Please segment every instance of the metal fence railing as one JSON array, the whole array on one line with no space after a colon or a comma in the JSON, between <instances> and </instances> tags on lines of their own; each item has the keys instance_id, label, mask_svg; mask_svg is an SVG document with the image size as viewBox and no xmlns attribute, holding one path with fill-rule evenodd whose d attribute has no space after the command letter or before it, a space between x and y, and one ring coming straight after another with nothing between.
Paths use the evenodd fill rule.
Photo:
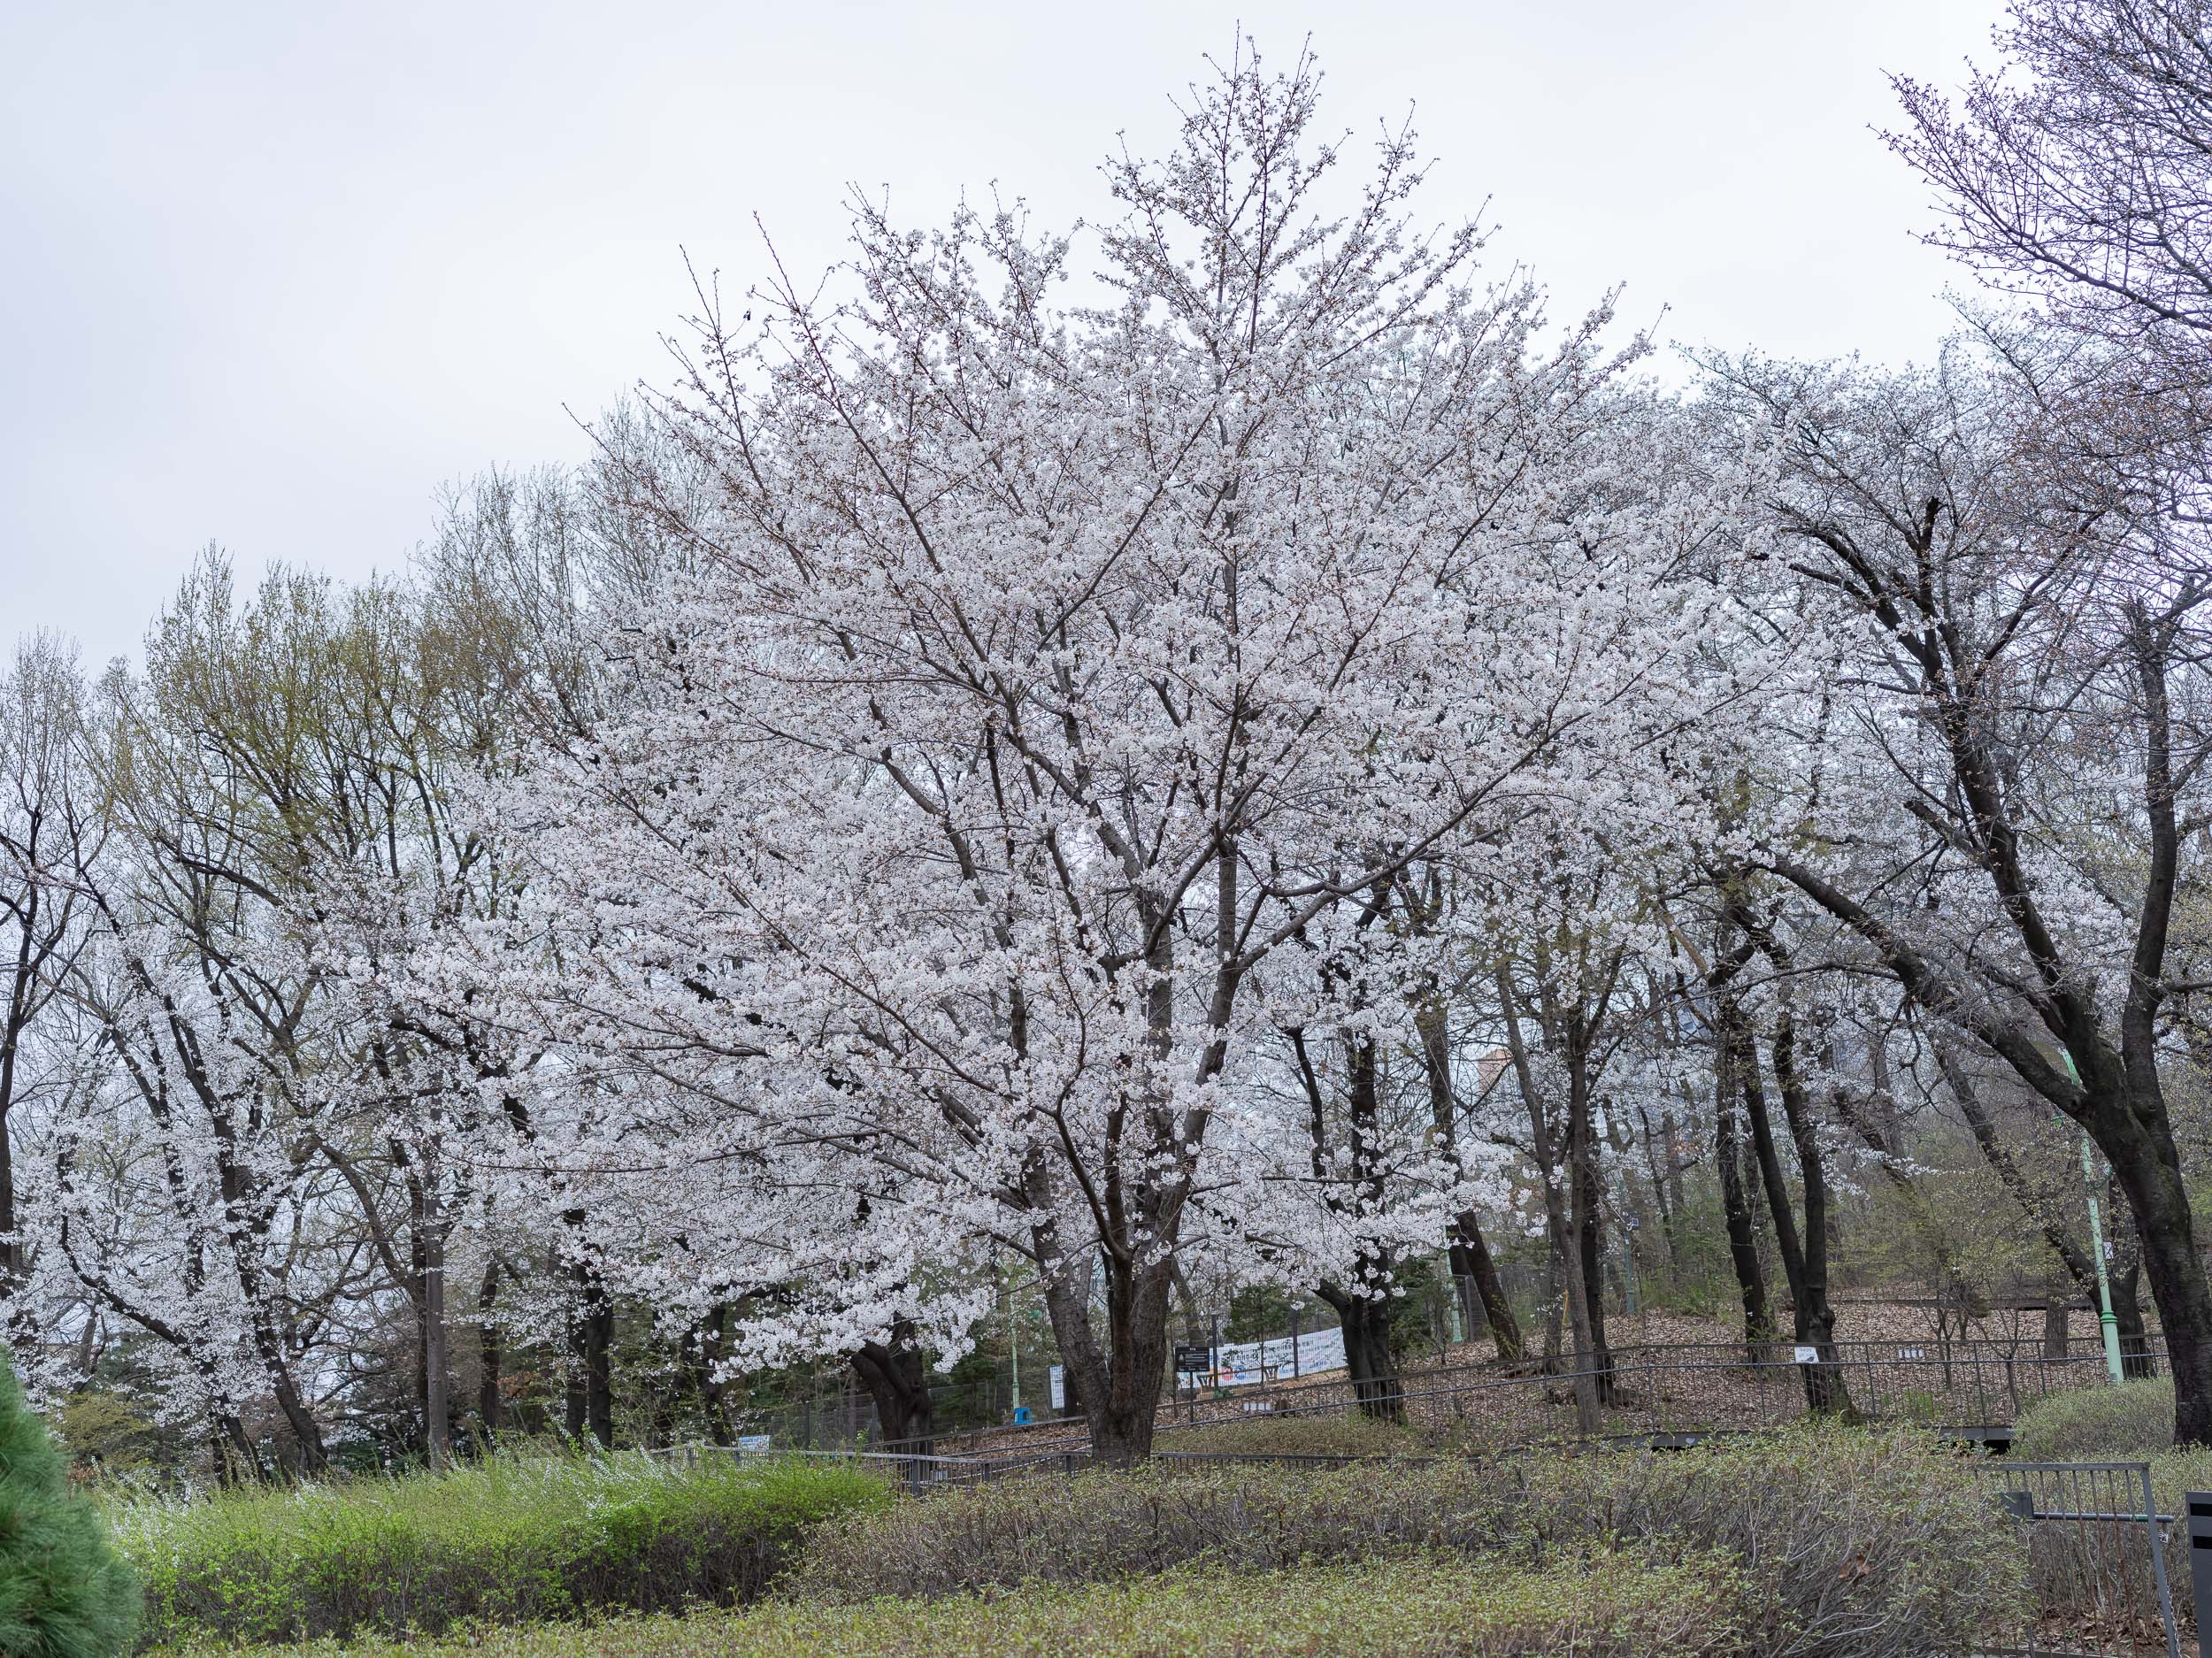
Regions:
<instances>
[{"instance_id":1,"label":"metal fence railing","mask_svg":"<svg viewBox=\"0 0 2212 1658\"><path fill-rule=\"evenodd\" d=\"M1069 1476L1092 1465L1093 1459L1087 1449L1024 1450L998 1454L941 1455L909 1452L872 1452L847 1449L815 1450L787 1448L747 1449L736 1445L717 1446L696 1443L671 1447L657 1454L693 1463L712 1457L738 1462L773 1462L793 1459L843 1464L874 1473L912 1493L925 1493L964 1485Z\"/></svg>"},{"instance_id":2,"label":"metal fence railing","mask_svg":"<svg viewBox=\"0 0 2212 1658\"><path fill-rule=\"evenodd\" d=\"M1457 1366L1418 1370L1402 1377L1384 1403L1401 1420L1444 1432L1453 1449L1488 1451L1577 1438L1656 1439L1783 1425L1808 1411L1807 1369L1793 1344L1705 1344L1615 1347L1604 1370L1547 1375L1535 1367ZM2108 1374L2101 1347L2093 1339L2073 1342L2061 1354L2023 1342L1953 1338L1949 1340L1835 1342L1820 1347L1818 1366L1833 1394L1863 1419L1909 1422L1968 1432L1969 1437L2001 1440L2024 1408L2050 1394L2103 1384ZM1167 1444L1177 1430L1241 1419L1259 1410L1276 1416L1337 1416L1368 1407L1348 1380L1333 1378L1163 1404L1158 1428ZM994 1428L884 1446L884 1450L956 1454L990 1449L1069 1450L1087 1446L1088 1430L1080 1418L1060 1418L1019 1427ZM1598 1401L1596 1427L1586 1427L1576 1397L1578 1382L1587 1377ZM2163 1353L2152 1350L2132 1361L2144 1370L2163 1368Z\"/></svg>"},{"instance_id":3,"label":"metal fence railing","mask_svg":"<svg viewBox=\"0 0 2212 1658\"><path fill-rule=\"evenodd\" d=\"M2177 1520L2158 1513L2147 1462L2045 1463L1978 1458L1966 1464L1971 1475L1987 1484L2001 1523L2012 1526L2025 1557L2032 1616L2015 1631L1993 1632L1986 1651L2039 1654L2096 1654L2102 1658L2180 1658L2179 1633L2166 1557Z\"/></svg>"}]
</instances>

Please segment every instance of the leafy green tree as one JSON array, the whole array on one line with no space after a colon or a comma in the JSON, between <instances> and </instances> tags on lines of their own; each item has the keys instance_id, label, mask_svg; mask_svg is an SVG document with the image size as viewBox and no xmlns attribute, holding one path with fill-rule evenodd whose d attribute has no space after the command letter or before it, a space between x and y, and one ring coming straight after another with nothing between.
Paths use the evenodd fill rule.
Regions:
<instances>
[{"instance_id":1,"label":"leafy green tree","mask_svg":"<svg viewBox=\"0 0 2212 1658\"><path fill-rule=\"evenodd\" d=\"M0 1651L16 1658L105 1658L129 1649L135 1633L141 1598L134 1575L111 1547L100 1513L88 1501L67 1488L65 1458L42 1420L27 1407L12 1370L0 1362Z\"/></svg>"}]
</instances>

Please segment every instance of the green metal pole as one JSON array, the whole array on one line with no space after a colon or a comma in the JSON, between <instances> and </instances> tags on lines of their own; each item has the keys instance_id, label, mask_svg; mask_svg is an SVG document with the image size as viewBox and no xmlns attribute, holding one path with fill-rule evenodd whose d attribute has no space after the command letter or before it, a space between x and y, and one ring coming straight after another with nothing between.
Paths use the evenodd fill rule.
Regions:
<instances>
[{"instance_id":1,"label":"green metal pole","mask_svg":"<svg viewBox=\"0 0 2212 1658\"><path fill-rule=\"evenodd\" d=\"M2081 1149L2093 1258L2100 1299L2100 1320L2109 1378L2116 1384L2123 1379L2123 1367L2116 1323L2113 1309L2101 1224L2100 1208L2090 1137L2084 1132Z\"/></svg>"},{"instance_id":2,"label":"green metal pole","mask_svg":"<svg viewBox=\"0 0 2212 1658\"><path fill-rule=\"evenodd\" d=\"M2100 1322L2109 1379L2116 1384L2123 1380L2124 1371L2116 1319L2113 1311L2101 1220L2101 1209L2091 1138L2085 1129L2082 1132L2081 1155L2093 1262L2100 1301ZM2080 1079L2070 1051L2061 1050L2070 1078L2079 1086Z\"/></svg>"},{"instance_id":3,"label":"green metal pole","mask_svg":"<svg viewBox=\"0 0 2212 1658\"><path fill-rule=\"evenodd\" d=\"M1008 1324L1011 1367L1011 1395L1013 1410L1018 1412L1022 1405L1019 1370L1018 1285L1010 1279L1008 1284ZM2101 1278L2102 1270L2100 1263Z\"/></svg>"}]
</instances>

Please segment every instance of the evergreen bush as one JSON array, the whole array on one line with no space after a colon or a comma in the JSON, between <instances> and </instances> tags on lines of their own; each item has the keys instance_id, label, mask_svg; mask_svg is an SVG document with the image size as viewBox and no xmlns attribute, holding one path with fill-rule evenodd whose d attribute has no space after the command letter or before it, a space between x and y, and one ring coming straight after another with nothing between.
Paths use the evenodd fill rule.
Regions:
<instances>
[{"instance_id":1,"label":"evergreen bush","mask_svg":"<svg viewBox=\"0 0 2212 1658\"><path fill-rule=\"evenodd\" d=\"M0 1651L12 1658L109 1658L130 1646L136 1631L140 1591L127 1567L111 1547L103 1517L94 1504L68 1487L65 1460L42 1421L27 1407L12 1371L0 1357Z\"/></svg>"}]
</instances>

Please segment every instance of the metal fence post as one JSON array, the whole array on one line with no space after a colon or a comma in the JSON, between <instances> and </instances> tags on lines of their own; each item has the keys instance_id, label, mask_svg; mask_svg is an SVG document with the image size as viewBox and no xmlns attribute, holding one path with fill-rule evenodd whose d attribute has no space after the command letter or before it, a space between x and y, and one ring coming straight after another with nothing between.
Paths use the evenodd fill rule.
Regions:
<instances>
[{"instance_id":1,"label":"metal fence post","mask_svg":"<svg viewBox=\"0 0 2212 1658\"><path fill-rule=\"evenodd\" d=\"M2180 1658L2178 1631L2164 1558L2164 1542L2161 1533L2156 1501L2152 1486L2150 1466L2147 1462L2139 1470L2144 1518L2146 1522L2162 1618L2163 1623L2169 1658ZM2207 1637L2206 1619L2200 1615L2198 1619L2200 1653L2201 1656ZM2193 1583L2203 1574L2194 1565L2195 1550L2193 1547ZM2208 1505L2208 1524L2212 1525L2212 1504ZM2200 1596L2197 1605L2205 1605Z\"/></svg>"},{"instance_id":2,"label":"metal fence post","mask_svg":"<svg viewBox=\"0 0 2212 1658\"><path fill-rule=\"evenodd\" d=\"M2212 1658L2212 1493L2189 1492L2185 1493L2185 1514L2189 1551L2193 1600L2196 1613L2200 1658Z\"/></svg>"}]
</instances>

